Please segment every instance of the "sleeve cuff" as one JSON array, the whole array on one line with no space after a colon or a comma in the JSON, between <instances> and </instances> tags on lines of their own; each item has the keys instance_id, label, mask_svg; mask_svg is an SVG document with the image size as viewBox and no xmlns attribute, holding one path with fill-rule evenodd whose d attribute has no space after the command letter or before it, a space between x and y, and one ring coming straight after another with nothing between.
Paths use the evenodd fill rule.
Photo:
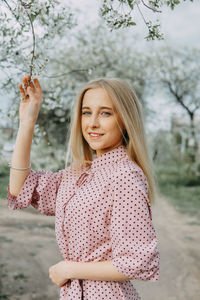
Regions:
<instances>
[{"instance_id":1,"label":"sleeve cuff","mask_svg":"<svg viewBox=\"0 0 200 300\"><path fill-rule=\"evenodd\" d=\"M8 191L7 198L7 202L8 208L13 210L18 209L22 209L27 207L31 204L33 192L37 184L37 172L32 169L31 168L29 174L24 183L18 195L16 196L12 195L10 192L10 187L9 184L7 189Z\"/></svg>"},{"instance_id":2,"label":"sleeve cuff","mask_svg":"<svg viewBox=\"0 0 200 300\"><path fill-rule=\"evenodd\" d=\"M155 265L148 269L149 270L143 269L137 270L137 271L132 268L131 267L131 263L129 268L128 263L124 267L124 262L121 263L121 258L115 258L111 260L113 265L117 270L117 271L129 278L133 279L131 280L136 280L149 281L154 282L159 281L160 273L160 271L159 266L155 266Z\"/></svg>"}]
</instances>

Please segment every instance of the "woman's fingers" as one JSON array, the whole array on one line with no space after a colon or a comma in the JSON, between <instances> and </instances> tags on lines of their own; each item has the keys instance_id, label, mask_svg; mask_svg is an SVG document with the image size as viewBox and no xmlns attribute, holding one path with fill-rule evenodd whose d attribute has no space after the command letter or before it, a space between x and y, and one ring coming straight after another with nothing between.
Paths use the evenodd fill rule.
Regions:
<instances>
[{"instance_id":1,"label":"woman's fingers","mask_svg":"<svg viewBox=\"0 0 200 300\"><path fill-rule=\"evenodd\" d=\"M38 79L36 78L33 79L36 89L40 89L41 91L41 86Z\"/></svg>"},{"instance_id":2,"label":"woman's fingers","mask_svg":"<svg viewBox=\"0 0 200 300\"><path fill-rule=\"evenodd\" d=\"M28 74L22 78L23 83L24 87L24 88L22 91L22 86L20 86L20 93L21 91L24 95L25 97L28 94L33 93L33 92L35 88L35 87L32 81L30 81L31 79L30 75Z\"/></svg>"},{"instance_id":3,"label":"woman's fingers","mask_svg":"<svg viewBox=\"0 0 200 300\"><path fill-rule=\"evenodd\" d=\"M29 85L33 91L35 89L35 87L32 81L31 81L27 87L28 89Z\"/></svg>"},{"instance_id":4,"label":"woman's fingers","mask_svg":"<svg viewBox=\"0 0 200 300\"><path fill-rule=\"evenodd\" d=\"M23 85L21 84L19 84L19 86L20 94L21 98L27 99L28 100L31 96L31 99L35 99L37 98L36 96L40 95L42 91L41 86L38 79L36 78L32 79L34 80L32 82L29 73L22 78Z\"/></svg>"},{"instance_id":5,"label":"woman's fingers","mask_svg":"<svg viewBox=\"0 0 200 300\"><path fill-rule=\"evenodd\" d=\"M23 101L28 100L29 96L26 94L24 89L22 85L23 84L19 84L19 88L20 94L21 99L23 99Z\"/></svg>"},{"instance_id":6,"label":"woman's fingers","mask_svg":"<svg viewBox=\"0 0 200 300\"><path fill-rule=\"evenodd\" d=\"M24 76L22 80L23 82L26 93L27 91L27 87L30 86L30 84L33 89L34 87L33 83L32 86L31 83L31 78L29 74L28 73L25 77Z\"/></svg>"},{"instance_id":7,"label":"woman's fingers","mask_svg":"<svg viewBox=\"0 0 200 300\"><path fill-rule=\"evenodd\" d=\"M23 88L21 82L19 85L20 96L23 97L25 96L25 92Z\"/></svg>"},{"instance_id":8,"label":"woman's fingers","mask_svg":"<svg viewBox=\"0 0 200 300\"><path fill-rule=\"evenodd\" d=\"M23 83L26 84L28 80L29 82L30 78L30 75L29 74L25 75L22 79Z\"/></svg>"}]
</instances>

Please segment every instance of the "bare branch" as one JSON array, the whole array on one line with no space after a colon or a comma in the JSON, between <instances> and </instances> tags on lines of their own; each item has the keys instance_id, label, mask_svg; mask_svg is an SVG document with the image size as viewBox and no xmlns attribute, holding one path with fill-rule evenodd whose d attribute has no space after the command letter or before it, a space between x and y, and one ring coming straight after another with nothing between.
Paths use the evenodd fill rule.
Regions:
<instances>
[{"instance_id":1,"label":"bare branch","mask_svg":"<svg viewBox=\"0 0 200 300\"><path fill-rule=\"evenodd\" d=\"M12 14L15 18L16 20L20 25L21 26L22 26L18 19L17 15L14 13L11 7L6 0L2 0L6 5Z\"/></svg>"},{"instance_id":2,"label":"bare branch","mask_svg":"<svg viewBox=\"0 0 200 300\"><path fill-rule=\"evenodd\" d=\"M31 80L33 69L33 63L35 55L35 34L32 19L31 21L31 16L29 14L26 10L28 8L30 8L30 4L28 4L20 0L20 2L22 6L23 7L24 7L26 14L28 17L30 22L32 34L33 44L32 50L31 52L32 54L30 66L30 82Z\"/></svg>"},{"instance_id":3,"label":"bare branch","mask_svg":"<svg viewBox=\"0 0 200 300\"><path fill-rule=\"evenodd\" d=\"M155 12L162 13L162 11L159 11L149 6L142 0L141 1L143 4L145 6L149 9Z\"/></svg>"},{"instance_id":4,"label":"bare branch","mask_svg":"<svg viewBox=\"0 0 200 300\"><path fill-rule=\"evenodd\" d=\"M67 75L71 73L78 72L88 72L89 69L92 69L90 68L86 69L78 69L72 70L68 72L60 74L50 75L49 76L44 74L43 77L51 78L55 78L60 77Z\"/></svg>"},{"instance_id":5,"label":"bare branch","mask_svg":"<svg viewBox=\"0 0 200 300\"><path fill-rule=\"evenodd\" d=\"M166 80L162 80L163 83L167 84L168 87L170 91L174 96L176 99L178 103L180 103L183 108L187 111L190 116L193 115L193 111L189 109L190 108L186 106L183 101L183 95L178 95L178 93L173 89L172 84L170 81Z\"/></svg>"},{"instance_id":6,"label":"bare branch","mask_svg":"<svg viewBox=\"0 0 200 300\"><path fill-rule=\"evenodd\" d=\"M99 62L99 63L92 66L84 69L85 68L81 69L75 69L68 72L63 73L61 74L57 74L49 75L49 76L44 74L43 77L53 78L60 77L73 73L78 72L88 72L90 70L94 69L100 65L104 64L102 63L104 62ZM60 63L59 60L58 63Z\"/></svg>"},{"instance_id":7,"label":"bare branch","mask_svg":"<svg viewBox=\"0 0 200 300\"><path fill-rule=\"evenodd\" d=\"M32 77L33 65L33 63L35 55L35 34L34 30L33 23L29 14L27 13L29 12L26 12L28 17L30 21L32 33L33 42L32 55L30 67L30 77Z\"/></svg>"}]
</instances>

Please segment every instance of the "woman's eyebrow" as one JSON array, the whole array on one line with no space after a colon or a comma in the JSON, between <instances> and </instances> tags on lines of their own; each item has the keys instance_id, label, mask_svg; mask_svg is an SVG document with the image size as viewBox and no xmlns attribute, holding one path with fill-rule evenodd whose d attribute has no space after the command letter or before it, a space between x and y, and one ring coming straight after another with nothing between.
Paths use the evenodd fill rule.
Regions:
<instances>
[{"instance_id":1,"label":"woman's eyebrow","mask_svg":"<svg viewBox=\"0 0 200 300\"><path fill-rule=\"evenodd\" d=\"M113 110L111 107L101 106L100 109L106 109ZM90 107L88 107L84 106L84 107L81 108L83 109L90 109Z\"/></svg>"}]
</instances>

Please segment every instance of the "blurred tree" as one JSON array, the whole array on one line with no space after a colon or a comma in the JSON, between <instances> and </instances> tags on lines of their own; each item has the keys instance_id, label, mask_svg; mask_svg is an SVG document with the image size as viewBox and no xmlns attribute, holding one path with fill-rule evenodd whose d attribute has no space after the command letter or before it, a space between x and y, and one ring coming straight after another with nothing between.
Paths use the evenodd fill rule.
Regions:
<instances>
[{"instance_id":1,"label":"blurred tree","mask_svg":"<svg viewBox=\"0 0 200 300\"><path fill-rule=\"evenodd\" d=\"M148 58L154 66L153 73L151 68L150 80L156 84L155 87L160 86L164 87L167 93L174 102L180 106L189 118L189 133L188 140L189 138L188 149L187 154L190 159L190 164L191 168L196 164L199 145L197 134L198 129L195 124L195 117L198 116L199 118L200 102L200 70L198 64L200 60L200 54L198 49L187 48L183 48L178 50L173 48L165 47L152 52L155 53Z\"/></svg>"}]
</instances>

